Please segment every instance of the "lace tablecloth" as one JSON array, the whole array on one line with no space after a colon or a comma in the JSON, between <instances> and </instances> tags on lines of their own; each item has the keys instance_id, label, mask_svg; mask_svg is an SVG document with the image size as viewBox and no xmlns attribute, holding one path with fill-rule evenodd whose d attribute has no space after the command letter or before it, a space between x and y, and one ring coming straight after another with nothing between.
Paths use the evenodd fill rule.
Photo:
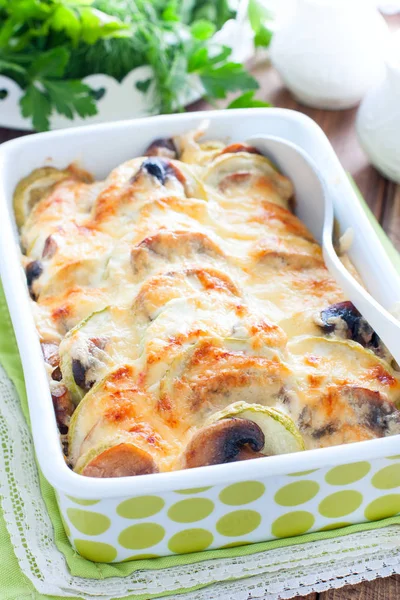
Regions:
<instances>
[{"instance_id":1,"label":"lace tablecloth","mask_svg":"<svg viewBox=\"0 0 400 600\"><path fill-rule=\"evenodd\" d=\"M55 546L53 528L40 492L38 476L30 433L20 409L18 397L4 371L0 366L0 497L5 520L20 567L40 593L65 597L72 596L87 599L100 599L122 598L132 595L145 597L146 593L171 594L178 588L188 589L202 585L207 587L194 591L188 591L184 596L185 600L208 600L213 596L221 600L282 599L357 583L400 572L399 526L391 526L378 530L368 531L339 538L284 548L233 559L212 560L192 565L154 571L141 571L124 578L112 578L105 580L90 580L72 576L68 570L64 556Z\"/></svg>"}]
</instances>

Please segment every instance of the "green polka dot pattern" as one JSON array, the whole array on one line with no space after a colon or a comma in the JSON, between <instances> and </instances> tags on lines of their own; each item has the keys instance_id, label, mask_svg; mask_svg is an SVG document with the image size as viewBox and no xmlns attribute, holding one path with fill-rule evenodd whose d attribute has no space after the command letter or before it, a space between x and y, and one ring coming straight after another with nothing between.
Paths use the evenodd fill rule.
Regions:
<instances>
[{"instance_id":1,"label":"green polka dot pattern","mask_svg":"<svg viewBox=\"0 0 400 600\"><path fill-rule=\"evenodd\" d=\"M294 511L283 515L274 521L272 525L272 534L278 538L284 538L304 534L313 527L315 520L314 516L310 512L302 511Z\"/></svg>"},{"instance_id":2,"label":"green polka dot pattern","mask_svg":"<svg viewBox=\"0 0 400 600\"><path fill-rule=\"evenodd\" d=\"M256 529L261 524L261 514L253 510L239 510L227 514L217 521L216 528L219 533L224 536L234 537L248 534Z\"/></svg>"},{"instance_id":3,"label":"green polka dot pattern","mask_svg":"<svg viewBox=\"0 0 400 600\"><path fill-rule=\"evenodd\" d=\"M332 469L326 474L325 479L330 485L340 486L350 484L360 480L367 475L371 468L370 462L359 462L355 463L336 467Z\"/></svg>"},{"instance_id":4,"label":"green polka dot pattern","mask_svg":"<svg viewBox=\"0 0 400 600\"><path fill-rule=\"evenodd\" d=\"M100 501L98 500L89 500L76 498L71 496L67 496L73 503L78 504L84 506L90 506L98 503Z\"/></svg>"},{"instance_id":5,"label":"green polka dot pattern","mask_svg":"<svg viewBox=\"0 0 400 600\"><path fill-rule=\"evenodd\" d=\"M400 464L394 464L386 467L376 473L375 474L372 479L372 484L375 488L383 490L392 489L396 488L400 486Z\"/></svg>"},{"instance_id":6,"label":"green polka dot pattern","mask_svg":"<svg viewBox=\"0 0 400 600\"><path fill-rule=\"evenodd\" d=\"M106 532L112 523L108 517L100 513L82 510L81 509L69 508L67 513L69 520L78 531L87 535L96 536Z\"/></svg>"},{"instance_id":7,"label":"green polka dot pattern","mask_svg":"<svg viewBox=\"0 0 400 600\"><path fill-rule=\"evenodd\" d=\"M130 499L127 500L118 505L117 510L117 514L128 519L141 519L155 515L162 509L165 503L162 498L155 496L143 496Z\"/></svg>"},{"instance_id":8,"label":"green polka dot pattern","mask_svg":"<svg viewBox=\"0 0 400 600\"><path fill-rule=\"evenodd\" d=\"M302 481L291 483L280 489L275 495L275 502L282 506L295 506L303 504L316 496L319 490L319 484L313 481L306 480Z\"/></svg>"},{"instance_id":9,"label":"green polka dot pattern","mask_svg":"<svg viewBox=\"0 0 400 600\"><path fill-rule=\"evenodd\" d=\"M143 523L141 524L133 525L123 530L120 534L118 540L120 545L125 548L141 550L142 549L149 548L159 543L165 537L165 530L161 525L154 523Z\"/></svg>"},{"instance_id":10,"label":"green polka dot pattern","mask_svg":"<svg viewBox=\"0 0 400 600\"><path fill-rule=\"evenodd\" d=\"M326 497L319 505L319 511L321 515L330 518L336 518L345 516L350 514L360 507L363 498L361 493L351 490L346 490L334 493Z\"/></svg>"},{"instance_id":11,"label":"green polka dot pattern","mask_svg":"<svg viewBox=\"0 0 400 600\"><path fill-rule=\"evenodd\" d=\"M64 519L62 515L60 515L61 519L65 532L67 536L67 537L71 537L71 531L69 526L65 519Z\"/></svg>"},{"instance_id":12,"label":"green polka dot pattern","mask_svg":"<svg viewBox=\"0 0 400 600\"><path fill-rule=\"evenodd\" d=\"M75 539L74 544L78 552L83 556L89 560L96 562L112 562L117 556L117 550L112 546L108 544L100 542L96 542L82 539Z\"/></svg>"},{"instance_id":13,"label":"green polka dot pattern","mask_svg":"<svg viewBox=\"0 0 400 600\"><path fill-rule=\"evenodd\" d=\"M398 514L400 511L400 494L392 494L380 497L373 501L366 507L365 512L365 518L371 521L374 521L382 519Z\"/></svg>"},{"instance_id":14,"label":"green polka dot pattern","mask_svg":"<svg viewBox=\"0 0 400 600\"><path fill-rule=\"evenodd\" d=\"M225 504L235 506L247 504L256 500L264 494L265 490L265 486L261 483L257 481L249 481L231 485L223 489L218 498Z\"/></svg>"},{"instance_id":15,"label":"green polka dot pattern","mask_svg":"<svg viewBox=\"0 0 400 600\"><path fill-rule=\"evenodd\" d=\"M168 511L168 517L173 521L180 523L190 523L202 520L211 514L214 508L214 504L212 501L205 498L195 498L183 500L173 505Z\"/></svg>"},{"instance_id":16,"label":"green polka dot pattern","mask_svg":"<svg viewBox=\"0 0 400 600\"><path fill-rule=\"evenodd\" d=\"M204 529L186 529L172 536L168 544L170 551L177 554L183 554L201 551L207 549L212 544L213 536L210 532Z\"/></svg>"},{"instance_id":17,"label":"green polka dot pattern","mask_svg":"<svg viewBox=\"0 0 400 600\"><path fill-rule=\"evenodd\" d=\"M155 558L173 554L200 552L212 548L231 549L232 553L241 546L279 538L287 538L317 531L340 535L339 529L358 523L378 520L400 515L400 455L380 459L366 460L317 469L299 470L286 475L262 476L262 470L255 479L210 486L182 488L178 490L122 498L98 499L83 499L58 492L57 497L66 534L78 552L88 559L98 562L117 562Z\"/></svg>"}]
</instances>

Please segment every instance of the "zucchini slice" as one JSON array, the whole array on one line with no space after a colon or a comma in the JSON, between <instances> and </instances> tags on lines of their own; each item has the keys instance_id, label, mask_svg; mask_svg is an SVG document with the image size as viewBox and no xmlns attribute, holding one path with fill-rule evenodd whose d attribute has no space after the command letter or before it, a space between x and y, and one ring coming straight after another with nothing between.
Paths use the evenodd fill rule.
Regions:
<instances>
[{"instance_id":1,"label":"zucchini slice","mask_svg":"<svg viewBox=\"0 0 400 600\"><path fill-rule=\"evenodd\" d=\"M301 451L305 449L304 441L292 418L287 414L276 408L268 406L263 406L259 404L251 404L239 401L212 415L206 424L211 424L223 419L231 418L246 419L252 421L258 425L264 433L265 439L265 444L261 452L267 456L291 453Z\"/></svg>"},{"instance_id":2,"label":"zucchini slice","mask_svg":"<svg viewBox=\"0 0 400 600\"><path fill-rule=\"evenodd\" d=\"M21 180L16 187L14 194L14 209L16 222L19 229L23 226L33 207L38 202L51 190L54 185L63 180L71 177L71 173L67 170L60 170L53 167L42 167L35 170L26 177Z\"/></svg>"}]
</instances>

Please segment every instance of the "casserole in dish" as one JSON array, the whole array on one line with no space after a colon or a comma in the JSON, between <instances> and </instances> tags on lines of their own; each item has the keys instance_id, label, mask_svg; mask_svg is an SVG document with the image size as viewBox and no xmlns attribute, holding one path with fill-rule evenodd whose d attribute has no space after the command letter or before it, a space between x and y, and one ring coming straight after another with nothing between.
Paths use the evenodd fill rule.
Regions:
<instances>
[{"instance_id":1,"label":"casserole in dish","mask_svg":"<svg viewBox=\"0 0 400 600\"><path fill-rule=\"evenodd\" d=\"M362 465L346 468L353 475L347 475L347 484L363 478L366 481L356 484L357 489L347 489L344 503L346 506L337 507L341 505L338 498L330 497L342 492L335 489L333 494L328 494L320 480L323 470L316 471L316 474L307 473L291 482L291 477L286 473L296 471L303 471L305 465L313 468L340 464L343 448L329 448L325 450L314 450L289 456L272 457L266 460L248 462L245 470L240 470L238 464L204 467L201 472L197 470L147 475L135 479L128 478L100 481L71 473L68 474L66 465L62 463L61 451L58 451L58 457L49 457L52 464L50 469L41 463L42 468L50 481L59 490L61 509L71 529L70 538L80 552L98 560L124 560L132 555L137 556L144 553L137 550L151 549L151 554L193 551L208 547L220 547L233 543L258 541L274 537L286 536L337 524L339 517L347 516L347 522L355 522L377 516L378 512L368 506L376 500L373 498L364 498L359 488L367 483L373 487L374 478L370 479L371 466L364 460ZM326 419L327 407L333 401L328 398L325 405L318 404L318 409L321 414L321 422L314 424L307 413L303 412L306 407L303 404L294 419L297 426L300 426L302 436L306 440L306 445L309 448L325 444L319 440L326 438L326 446L335 443L335 437L338 436L337 442L364 439L389 432L397 433L397 414L393 403L398 395L397 379L390 367L384 368L384 365L388 365L387 357L379 358L370 349L363 350L360 340L367 344L366 338L352 342L357 345L357 358L352 359L352 367L349 372L360 366L361 370L365 369L363 379L365 386L346 385L346 406L365 405L365 393L360 399L360 386L374 395L369 397L367 405L374 408L369 411L374 414L378 411L378 419L370 416L362 422L374 425L369 427L369 434L359 433L358 429L360 422L358 417L355 423L344 422L337 426ZM312 153L312 147L318 146L318 159L324 159L321 167L321 162L318 165L335 189L336 211L342 230L352 222L352 216L361 224L363 215L357 213L357 205L348 202L353 194L321 131L306 118L288 111L269 110L268 111L240 111L226 114L210 113L212 138L230 138L227 142L242 142L253 133L272 133L301 144L318 163L317 156ZM335 326L344 334L341 337L349 337L343 326L347 324L348 318L343 318L343 305L339 290L329 282L329 303L337 306L329 314L320 309L329 307L318 305L320 323L310 320L304 324L296 318L295 323L289 323L281 327L282 318L279 325L268 323L268 327L263 327L258 335L269 335L268 340L261 337L260 347L269 351L273 350L273 356L261 357L264 362L256 373L262 373L262 376L250 377L250 386L227 386L220 394L218 386L208 389L208 395L213 394L211 415L204 415L201 425L208 424L212 428L219 424L215 420L210 423L209 418L219 412L216 409L225 410L227 404L232 409L227 413L219 413L221 420L234 422L235 425L245 417L253 424L257 419L244 414L243 405L238 406L237 401L242 400L238 394L240 392L246 401L258 399L257 405L267 404L263 399L268 385L271 382L264 376L271 362L283 364L283 361L274 361L274 357L280 353L280 343L285 335L294 336L291 328L307 327L305 331L296 331L307 336L308 345L311 340L312 348L303 348L304 340L300 340L297 356L304 368L304 356L313 356L321 352L321 344L340 343L339 362L343 363L343 350L350 348L350 354L355 350L348 342L333 341L331 337L317 336L315 328L323 329L330 336ZM199 123L200 117L198 115L162 118L134 122L132 131L134 131L137 144L135 149L124 147L126 140L118 145L118 157L113 154L113 159L107 163L100 149L100 139L110 148L111 131L108 126L86 128L81 131L37 136L36 149L42 144L41 162L39 153L24 162L24 170L10 176L8 169L5 173L5 192L8 196L22 176L27 175L34 167L43 167L46 164L46 141L50 142L49 137L65 136L64 152L57 155L56 148L52 146L54 161L51 166L63 167L74 159L80 159L78 164L88 170L92 170L93 153L97 152L96 157L99 163L102 156L104 169L96 168L96 177L104 177L109 169L123 160L142 152L155 136L149 135L149 127L157 123L157 136L168 137L176 133L183 133ZM289 232L287 221L289 213L285 213L285 234L282 239L288 241L288 234L290 233L289 243L283 247L272 246L274 239L266 236L262 239L262 247L257 247L258 273L263 265L259 258L267 256L270 259L288 265L288 260L299 260L313 266L313 272L322 266L318 262L318 250L304 230L302 231L299 222L293 219L292 225L298 229ZM31 293L39 298L38 308L41 297L46 297L46 289L54 291L54 284L61 291L66 284L68 288L68 272L61 270L60 278L46 278L46 270L37 275L38 271L43 267L33 264L31 258L35 258L35 244L37 244L37 252L43 254L43 249L47 245L45 254L52 254L53 240L48 241L48 235L41 237L46 230L42 221L35 232L35 223L26 232L25 248L29 248L28 252L31 252L27 275L30 277ZM64 379L68 372L68 360L76 389L73 383L67 386L74 395L82 396L86 388L92 383L93 373L90 373L90 378L86 380L87 368L82 359L77 367L75 362L75 374L71 363L82 358L82 348L87 349L87 339L93 343L93 332L97 331L96 326L91 332L86 323L84 327L78 327L72 336L68 332L62 343L67 342L66 361L65 365L61 364L61 373ZM219 294L223 297L222 315L230 311L226 311L226 303L234 298L235 307L237 308L241 275L231 278L221 269L221 262L212 265L213 273L209 265L206 268L202 261L201 278L204 280L204 274L207 273L208 283L212 282L212 305L218 312ZM204 285L199 277L200 271L185 273L182 279L182 268L179 276L175 275L171 283L171 275L169 270L167 278L160 281L152 289L164 290L162 297L168 307L169 301L175 299L168 296L169 293L178 293L182 297L175 302L185 301L185 287L188 283L188 274L193 289L202 289L203 296L206 296ZM398 281L378 244L375 255L381 254L384 270L387 268L387 277L380 275L380 290L378 290L378 300L393 303L398 299ZM352 463L360 458L372 458L376 452L377 456L386 456L385 445L391 440L373 440L362 444L356 444L347 448L346 457L352 456ZM367 272L363 266L363 253L365 251L365 231L356 231L356 241L349 254L364 279L371 287L374 265L371 263ZM258 161L266 161L252 152L247 151L237 153L231 149L225 152L220 147L217 153L220 155L212 158L211 170L215 162L216 164L240 159L250 161L253 170ZM223 203L227 205L224 209L229 210L232 200L229 196L233 181L235 182L233 199L237 197L238 169L227 173L222 169L224 182L221 182L220 170L216 182L210 177L210 181L218 187L222 183L223 187ZM290 402L281 400L294 390L287 391L289 377L278 379L272 392L272 388L267 391L269 397L274 397L274 404L278 398L281 403L281 413L286 420L292 418L287 413L293 414L293 410L283 410L285 403L290 405ZM78 470L84 470L92 459L100 454L97 447L96 453L90 455L89 463L85 453L90 453L94 446L85 448L85 452L81 452L83 442L87 440L88 432L81 435L81 441L72 455L73 466ZM240 239L240 231L243 231L244 213L254 216L242 197L234 210L237 219L229 236ZM264 320L265 313L271 313L270 299L276 289L275 285L266 290L261 289L265 281L272 281L271 273L260 277L259 294L263 295ZM5 156L5 163L12 156L13 147L20 145L17 151L22 158L25 145L28 146L34 140L23 140L6 145L2 155ZM15 242L11 251L15 252L15 257L8 256L8 260L4 262L5 289L7 294L7 287L22 285L22 281L6 281L11 263L18 254L15 252ZM93 387L79 406L82 408L89 397L100 403L104 397L101 389ZM38 433L35 435L35 414L44 409L44 401L38 402L33 410L32 403L34 402L30 397L30 410L32 415L34 434L36 443L43 444L37 441ZM109 203L104 213L100 210L102 223L105 222L105 232L115 230L115 223L109 224ZM284 178L280 178L280 183L289 187L286 193L278 194L278 202L269 203L274 207L282 200L285 203L290 195L290 184ZM106 322L118 323L118 315L112 315L111 319L102 311L96 317L98 323ZM148 173L143 174L141 167L143 160L135 166L133 180L138 183L138 176L143 176L147 182ZM189 364L193 353L199 351L202 356L209 354L209 345L206 348L190 348L189 363L184 361L184 364ZM257 447L253 438L243 444L251 447L250 450L262 451L264 445L259 441ZM79 502L82 504L82 499L101 506L89 511L87 508L79 508ZM143 245L138 253L134 244L133 261L139 265L138 254L143 254L143 249L147 252L149 244ZM190 211L198 215L204 209L204 202L197 202L195 208L192 201ZM159 302L160 293L146 296L147 307L152 307L152 302ZM228 348L229 358L237 360L243 349ZM383 417L381 409L384 402L387 402L388 391L393 395L388 399L393 401ZM175 210L174 217L179 224L179 215L187 215L188 199L184 209ZM326 482L330 480L340 482L331 485L341 485L342 477L327 473ZM207 254L221 256L211 238L207 246L214 251ZM235 127L235 137L230 136L230 130L236 116L241 127ZM176 490L186 491L191 495L183 500L179 500ZM95 273L97 271L92 263L98 259L92 252L89 260L92 261L89 271ZM295 440L301 439L294 428L286 426L286 431L296 432L290 437ZM183 239L191 227L187 227L187 223L181 223ZM191 430L180 453L190 443L194 430ZM278 165L291 178L290 165ZM114 125L114 135L120 134L119 142L123 138L123 131ZM211 489L193 489L198 487L195 482L201 481ZM169 383L169 397L173 396L173 387L176 376ZM199 464L210 464L209 457L204 460L204 455L201 461L189 466L198 466ZM342 438L346 426L352 433L349 438ZM230 224L226 219L226 213L220 227L228 228ZM105 435L104 428L96 439L97 445ZM293 272L293 268L287 269L281 282L286 281L289 272ZM29 303L26 296L14 303L25 302L25 310ZM250 322L253 332L254 326L262 321L258 318ZM38 342L31 328L32 342L37 348ZM310 372L307 373L307 381L313 380L313 389L318 388L311 376ZM26 315L27 326L32 328L32 319ZM168 244L165 244L165 239L156 243L160 244L164 251ZM119 493L121 490L120 484L129 485L125 488L126 494ZM168 470L159 464L152 471ZM86 147L87 156L85 154L85 144L91 139L91 150ZM214 361L214 374L222 373ZM371 431L379 425L385 428L385 431ZM199 447L209 447L211 445L203 440ZM377 353L385 352L374 342ZM10 229L5 227L5 235L10 239ZM253 373L248 364L242 371ZM32 387L27 376L28 396ZM38 372L38 377L44 377L43 367ZM215 361L215 346L213 343L212 360ZM301 442L298 447L295 445L290 450L301 450ZM368 221L365 219L367 233L370 233ZM250 311L251 316L258 315L255 309ZM176 170L185 168L182 165L175 165ZM17 307L12 304L9 309L13 312ZM241 330L246 329L246 322L241 324ZM305 396L310 397L310 388L307 389ZM73 500L64 494L68 493L76 498ZM221 397L228 397L228 402L221 401ZM288 507L301 507L297 510L289 510ZM248 195L254 200L254 190ZM154 160L149 169L154 171ZM28 353L32 358L32 348L29 348ZM83 146L81 152L76 151L80 145ZM347 194L345 203L341 194ZM104 492L108 498L114 497L114 499L105 500ZM275 222L283 223L282 219L275 219ZM299 343L299 339L294 335L295 343ZM219 486L212 486L213 482L219 482ZM254 269L249 269L251 275L254 276ZM78 308L83 306L83 302L77 303ZM75 414L83 413L80 407ZM175 170L174 177L180 183ZM310 198L310 210L312 210L312 198ZM317 295L308 295L308 298L315 298ZM101 382L96 381L95 386L102 385ZM377 386L386 386L385 389L378 389ZM158 318L150 319L157 324ZM85 335L85 329L90 332L89 336ZM300 283L297 276L296 284L299 287ZM177 360L178 368L183 362ZM327 291L325 286L322 301ZM267 453L276 453L274 448ZM245 122L240 120L247 114ZM245 337L241 334L241 345ZM24 349L20 350L24 360ZM122 475L132 473L131 471L121 473ZM83 174L76 172L79 179ZM148 240L149 230L144 237ZM276 305L282 302L282 295ZM275 268L274 273L279 273L279 269ZM287 307L283 307L283 312L288 311ZM350 318L360 318L354 314ZM366 365L362 362L366 360L370 364ZM193 391L193 383L188 386ZM348 413L343 421L348 421ZM232 511L232 507L242 507ZM238 340L235 338L232 343L236 344ZM272 179L270 166L269 178ZM154 339L160 338L159 332ZM29 233L34 232L30 240ZM379 268L375 265L375 274ZM374 375L378 383L373 382ZM50 416L45 408L48 420ZM51 443L51 434L47 440ZM75 479L78 478L81 483L78 484ZM315 312L316 306L310 307ZM88 431L93 429L93 422ZM229 325L232 328L237 322ZM197 231L197 235L205 231ZM141 240L133 240L140 244ZM226 353L227 348L225 346L223 352ZM160 352L156 348L155 355ZM87 350L83 354L87 358ZM390 463L391 468L397 466ZM87 472L88 475L95 474L92 472ZM97 500L103 498L101 504ZM196 524L189 527L188 523ZM161 311L161 317L166 311ZM251 346L254 355L254 345ZM213 371L210 371L210 381ZM113 142L116 149L117 142ZM125 219L129 226L129 219ZM144 261L147 265L148 257ZM42 276L44 275L44 289ZM181 422L183 415L179 415ZM163 489L166 493L160 494ZM41 384L44 385L45 377ZM307 328L312 327L311 332ZM296 351L290 353L296 355ZM229 381L232 380L232 372ZM113 442L112 447L117 445ZM48 389L47 389L47 400L48 400ZM94 344L99 349L99 345Z\"/></svg>"}]
</instances>

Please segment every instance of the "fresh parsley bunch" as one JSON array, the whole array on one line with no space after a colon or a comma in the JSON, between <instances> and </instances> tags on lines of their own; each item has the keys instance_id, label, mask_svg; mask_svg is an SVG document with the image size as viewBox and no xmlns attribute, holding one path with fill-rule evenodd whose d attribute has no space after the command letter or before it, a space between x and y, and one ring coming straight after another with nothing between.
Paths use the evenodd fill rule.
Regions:
<instances>
[{"instance_id":1,"label":"fresh parsley bunch","mask_svg":"<svg viewBox=\"0 0 400 600\"><path fill-rule=\"evenodd\" d=\"M233 106L266 105L252 97L258 84L242 65L230 60L231 49L225 46L215 46L211 37L227 20L235 15L227 0L0 0L0 73L13 79L25 90L21 102L22 116L32 118L33 126L38 130L48 130L50 116L54 111L71 119L77 114L83 118L97 113L95 93L81 81L86 76L95 73L105 73L121 81L135 66L150 65L153 73L152 78L139 83L138 88L145 93L151 85L155 104L151 112L168 113L182 110L181 99L189 97L194 85L210 100L225 98L228 92L241 90L245 92Z\"/></svg>"}]
</instances>

